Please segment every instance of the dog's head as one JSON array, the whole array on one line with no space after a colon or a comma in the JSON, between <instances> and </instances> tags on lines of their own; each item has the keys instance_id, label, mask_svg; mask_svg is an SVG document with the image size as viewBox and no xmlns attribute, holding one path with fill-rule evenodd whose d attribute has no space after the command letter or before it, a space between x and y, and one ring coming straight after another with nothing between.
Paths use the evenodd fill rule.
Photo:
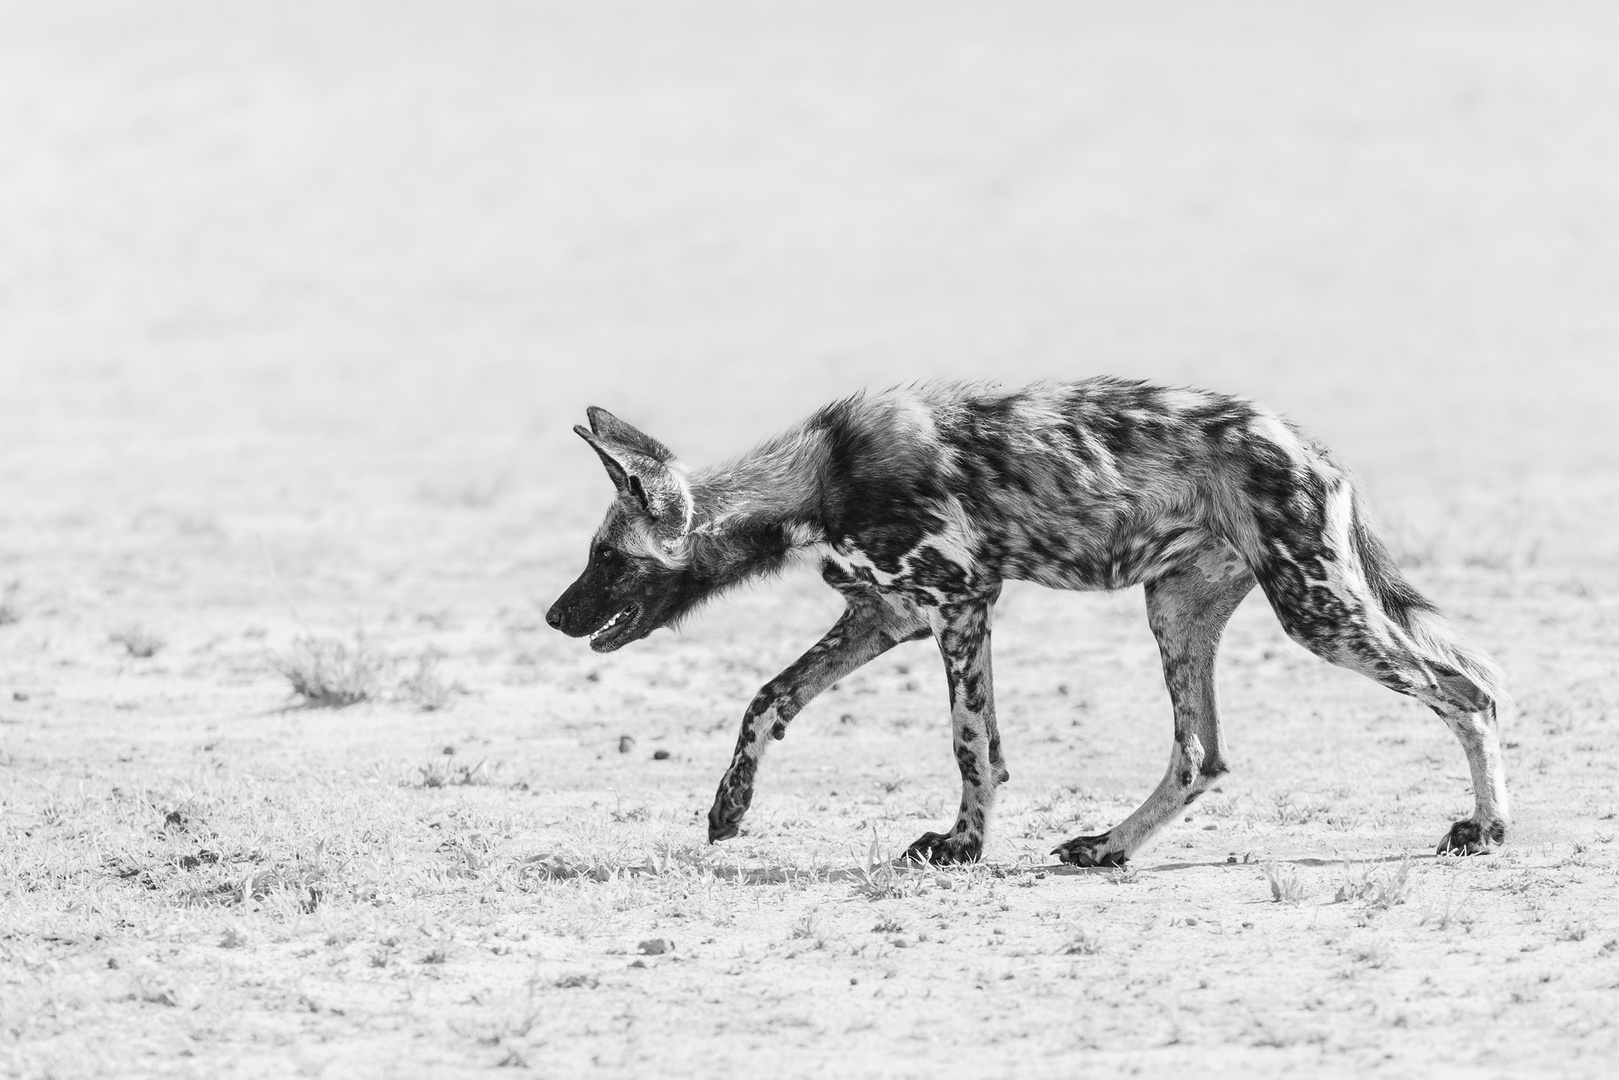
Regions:
<instances>
[{"instance_id":1,"label":"dog's head","mask_svg":"<svg viewBox=\"0 0 1619 1080\"><path fill-rule=\"evenodd\" d=\"M689 598L690 536L695 505L684 472L666 446L600 408L587 409L590 427L577 426L573 429L597 452L618 494L593 540L585 569L546 614L549 625L573 637L588 636L593 651L611 652L673 621L691 606Z\"/></svg>"}]
</instances>

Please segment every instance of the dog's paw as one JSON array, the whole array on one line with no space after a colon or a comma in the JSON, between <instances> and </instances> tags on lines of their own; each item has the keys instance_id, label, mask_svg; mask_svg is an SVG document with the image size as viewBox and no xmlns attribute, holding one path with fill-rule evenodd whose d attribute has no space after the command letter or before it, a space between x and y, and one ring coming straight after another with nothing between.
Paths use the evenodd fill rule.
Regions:
<instances>
[{"instance_id":1,"label":"dog's paw","mask_svg":"<svg viewBox=\"0 0 1619 1080\"><path fill-rule=\"evenodd\" d=\"M1467 856L1493 853L1506 841L1506 827L1504 822L1494 821L1482 826L1473 820L1462 820L1454 823L1436 848L1437 854Z\"/></svg>"},{"instance_id":2,"label":"dog's paw","mask_svg":"<svg viewBox=\"0 0 1619 1080\"><path fill-rule=\"evenodd\" d=\"M1061 862L1080 867L1121 867L1125 865L1128 857L1123 851L1109 850L1110 832L1097 835L1076 837L1054 848L1051 853L1057 856Z\"/></svg>"},{"instance_id":3,"label":"dog's paw","mask_svg":"<svg viewBox=\"0 0 1619 1080\"><path fill-rule=\"evenodd\" d=\"M708 815L708 841L713 843L735 837L740 832L740 824L751 803L751 789L730 786L722 784Z\"/></svg>"},{"instance_id":4,"label":"dog's paw","mask_svg":"<svg viewBox=\"0 0 1619 1080\"><path fill-rule=\"evenodd\" d=\"M930 832L925 834L907 848L903 858L909 861L921 864L944 865L973 863L981 859L983 839L962 833L943 834Z\"/></svg>"}]
</instances>

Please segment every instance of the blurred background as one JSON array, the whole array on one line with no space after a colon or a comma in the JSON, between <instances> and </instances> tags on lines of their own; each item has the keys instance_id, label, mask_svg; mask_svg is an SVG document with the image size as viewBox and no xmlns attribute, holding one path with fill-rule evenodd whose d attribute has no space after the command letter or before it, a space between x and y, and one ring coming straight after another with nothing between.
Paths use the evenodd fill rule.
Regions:
<instances>
[{"instance_id":1,"label":"blurred background","mask_svg":"<svg viewBox=\"0 0 1619 1080\"><path fill-rule=\"evenodd\" d=\"M451 574L455 588L549 597L569 579L610 490L570 428L589 403L610 407L699 465L736 452L835 396L936 375L1020 381L1115 372L1257 396L1329 442L1367 480L1374 505L1407 560L1564 568L1597 585L1614 578L1619 326L1619 10L1610 4L1196 3L644 3L63 3L0 6L0 575L79 604L118 604L110 566L169 576L177 602L275 606L264 557L272 553L294 598L329 597L358 613L370 588Z\"/></svg>"}]
</instances>

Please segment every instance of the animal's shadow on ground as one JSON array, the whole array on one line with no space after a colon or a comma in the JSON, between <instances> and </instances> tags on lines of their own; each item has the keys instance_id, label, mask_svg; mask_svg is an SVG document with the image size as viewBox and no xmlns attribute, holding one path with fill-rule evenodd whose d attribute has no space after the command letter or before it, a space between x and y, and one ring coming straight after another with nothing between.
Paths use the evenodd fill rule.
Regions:
<instances>
[{"instance_id":1,"label":"animal's shadow on ground","mask_svg":"<svg viewBox=\"0 0 1619 1080\"><path fill-rule=\"evenodd\" d=\"M1185 870L1250 866L1256 867L1266 863L1307 867L1341 866L1347 863L1366 865L1402 862L1406 860L1436 862L1467 857L1463 856L1442 856L1431 853L1403 853L1367 858L1345 857L1332 858L1304 857L1292 859L1257 859L1250 857L1240 860L1229 858L1221 860L1177 862L1138 867L1143 872L1168 872ZM1031 870L1066 876L1115 873L1134 868L1082 867L1060 864L1035 867Z\"/></svg>"},{"instance_id":2,"label":"animal's shadow on ground","mask_svg":"<svg viewBox=\"0 0 1619 1080\"><path fill-rule=\"evenodd\" d=\"M1461 858L1430 853L1414 854L1401 853L1369 858L1319 858L1271 859L1234 862L1229 859L1179 862L1121 867L1080 867L1063 864L978 864L970 868L938 867L895 859L870 870L855 866L837 869L802 869L777 866L712 866L709 871L719 879L749 885L775 885L801 883L868 883L874 873L917 874L948 874L964 870L970 874L998 879L1018 878L1033 875L1074 876L1109 876L1122 874L1171 872L1197 869L1256 868L1265 863L1306 867L1331 867L1351 863L1359 865L1396 864L1406 860L1440 862Z\"/></svg>"}]
</instances>

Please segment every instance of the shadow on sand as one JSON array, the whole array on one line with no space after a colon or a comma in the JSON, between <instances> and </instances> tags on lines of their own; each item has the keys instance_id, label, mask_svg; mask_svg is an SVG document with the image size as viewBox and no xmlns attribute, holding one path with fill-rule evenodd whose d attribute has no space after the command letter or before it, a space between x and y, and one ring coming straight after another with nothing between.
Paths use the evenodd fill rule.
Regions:
<instances>
[{"instance_id":1,"label":"shadow on sand","mask_svg":"<svg viewBox=\"0 0 1619 1080\"><path fill-rule=\"evenodd\" d=\"M801 869L777 866L752 867L711 865L706 869L717 878L749 885L835 883L857 883L868 880L871 873L885 872L944 874L964 871L974 876L1008 879L1039 875L1067 876L1110 875L1138 870L1144 873L1172 872L1198 869L1257 868L1264 863L1305 867L1324 867L1350 865L1397 864L1408 858L1413 862L1436 862L1463 857L1437 855L1430 852L1369 857L1267 859L1191 861L1120 867L1080 867L1063 864L998 864L982 863L966 868L924 866L896 858L869 872L858 867Z\"/></svg>"}]
</instances>

